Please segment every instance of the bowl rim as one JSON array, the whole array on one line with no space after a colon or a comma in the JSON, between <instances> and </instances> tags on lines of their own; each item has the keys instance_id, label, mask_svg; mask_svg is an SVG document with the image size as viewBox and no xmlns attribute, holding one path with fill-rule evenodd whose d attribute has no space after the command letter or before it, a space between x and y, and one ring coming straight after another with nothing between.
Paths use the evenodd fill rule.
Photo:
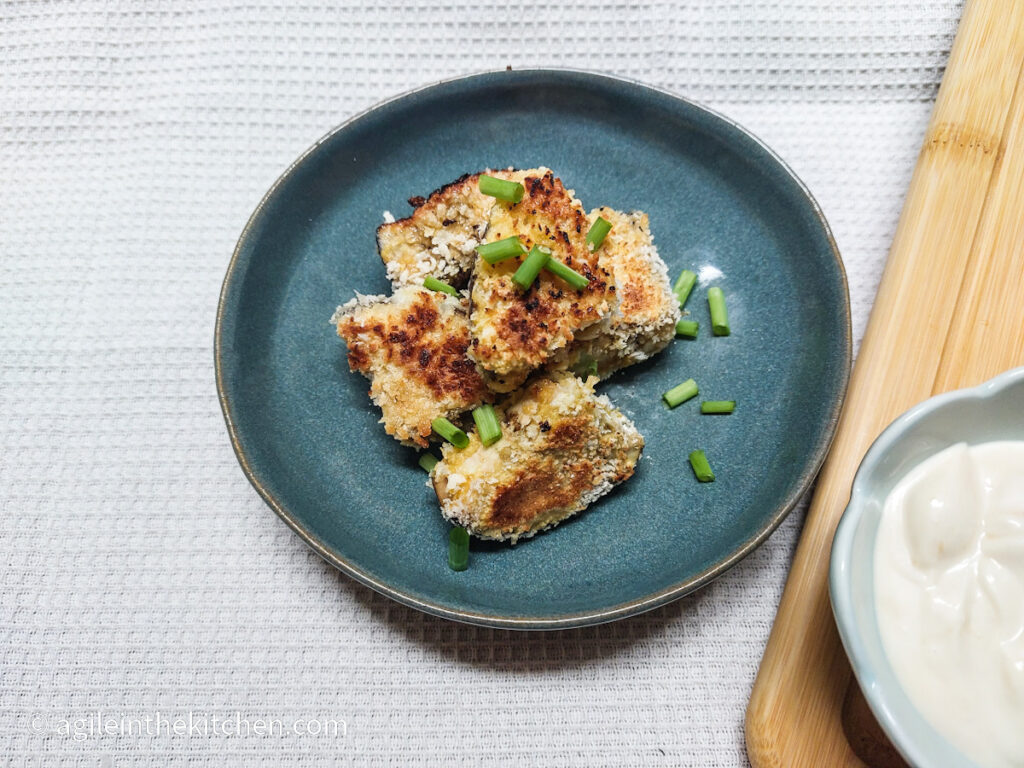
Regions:
<instances>
[{"instance_id":1,"label":"bowl rim","mask_svg":"<svg viewBox=\"0 0 1024 768\"><path fill-rule=\"evenodd\" d=\"M271 509L319 556L353 579L405 605L436 616L465 623L506 629L539 630L574 628L608 622L650 610L680 598L704 586L742 560L764 542L798 504L822 466L835 435L850 376L852 357L852 332L848 280L835 238L820 206L808 188L783 159L763 141L735 121L699 103L664 89L626 77L576 68L542 67L535 68L487 70L431 82L377 102L357 113L323 135L287 167L265 193L247 221L233 251L219 295L214 332L214 363L217 394L233 450L246 478ZM793 492L781 502L763 526L730 554L693 576L654 592L610 607L551 616L515 616L458 609L400 590L378 579L338 553L329 549L271 492L249 460L239 438L232 402L228 394L224 372L225 322L236 278L250 262L243 249L276 193L321 146L382 107L448 85L498 83L502 78L525 79L537 76L602 85L626 85L657 96L670 98L730 129L772 161L806 203L826 239L841 287L842 356L836 395L820 437L809 456L808 466L795 481Z\"/></svg>"},{"instance_id":2,"label":"bowl rim","mask_svg":"<svg viewBox=\"0 0 1024 768\"><path fill-rule=\"evenodd\" d=\"M862 635L854 618L854 588L850 578L854 537L863 519L866 499L871 495L867 488L868 478L875 473L890 451L908 429L939 411L954 408L965 402L990 400L1006 390L1024 384L1024 365L1006 371L976 386L954 390L933 396L910 408L889 424L873 442L859 465L852 485L850 499L837 526L830 553L829 578L829 593L835 623L855 677L866 701L883 730L904 759L913 766L929 766L928 757L919 741L912 737L907 720L902 721L893 714L903 703L896 700L899 693L909 702L913 718L943 742L943 748L956 755L967 766L974 765L926 720L903 689L894 670L888 668L883 672L891 677L896 690L891 690L880 671L870 666Z\"/></svg>"}]
</instances>

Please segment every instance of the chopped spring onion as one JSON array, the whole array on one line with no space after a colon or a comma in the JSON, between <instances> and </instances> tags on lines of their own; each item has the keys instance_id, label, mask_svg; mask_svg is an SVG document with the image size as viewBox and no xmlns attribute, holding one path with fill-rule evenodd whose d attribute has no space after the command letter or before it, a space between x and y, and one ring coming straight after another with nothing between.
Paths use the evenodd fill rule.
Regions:
<instances>
[{"instance_id":1,"label":"chopped spring onion","mask_svg":"<svg viewBox=\"0 0 1024 768\"><path fill-rule=\"evenodd\" d=\"M509 258L522 255L528 251L516 235L489 243L478 245L475 249L483 259L490 264L494 264Z\"/></svg>"},{"instance_id":2,"label":"chopped spring onion","mask_svg":"<svg viewBox=\"0 0 1024 768\"><path fill-rule=\"evenodd\" d=\"M726 336L730 335L730 330L727 311L725 303L724 295L721 288L717 287L713 287L708 290L707 295L711 318L713 335L718 336Z\"/></svg>"},{"instance_id":3,"label":"chopped spring onion","mask_svg":"<svg viewBox=\"0 0 1024 768\"><path fill-rule=\"evenodd\" d=\"M502 434L501 427L494 409L490 404L484 404L474 409L472 415L477 428L478 435L482 444L486 447L491 445L501 438Z\"/></svg>"},{"instance_id":4,"label":"chopped spring onion","mask_svg":"<svg viewBox=\"0 0 1024 768\"><path fill-rule=\"evenodd\" d=\"M577 362L571 368L572 372L579 378L585 378L598 375L598 365L597 360L588 354L583 354Z\"/></svg>"},{"instance_id":5,"label":"chopped spring onion","mask_svg":"<svg viewBox=\"0 0 1024 768\"><path fill-rule=\"evenodd\" d=\"M544 268L550 258L550 253L540 247L535 245L531 250L527 257L518 268L512 277L512 281L521 289L525 291L529 288L537 277L542 268Z\"/></svg>"},{"instance_id":6,"label":"chopped spring onion","mask_svg":"<svg viewBox=\"0 0 1024 768\"><path fill-rule=\"evenodd\" d=\"M455 571L463 571L467 569L469 560L469 535L466 529L461 527L455 527L450 530L449 537L449 550L448 559L449 567Z\"/></svg>"},{"instance_id":7,"label":"chopped spring onion","mask_svg":"<svg viewBox=\"0 0 1024 768\"><path fill-rule=\"evenodd\" d=\"M447 419L439 416L432 421L432 427L435 432L444 439L453 444L457 448L462 449L469 445L469 439L465 432L464 432Z\"/></svg>"},{"instance_id":8,"label":"chopped spring onion","mask_svg":"<svg viewBox=\"0 0 1024 768\"><path fill-rule=\"evenodd\" d=\"M683 308L697 280L697 275L693 272L689 270L683 270L672 288L681 309Z\"/></svg>"},{"instance_id":9,"label":"chopped spring onion","mask_svg":"<svg viewBox=\"0 0 1024 768\"><path fill-rule=\"evenodd\" d=\"M423 285L425 289L447 293L453 296L458 296L458 291L449 284L437 279L432 276L428 276L424 278Z\"/></svg>"},{"instance_id":10,"label":"chopped spring onion","mask_svg":"<svg viewBox=\"0 0 1024 768\"><path fill-rule=\"evenodd\" d=\"M420 467L429 473L430 473L439 461L431 452L425 452L420 455L418 462Z\"/></svg>"},{"instance_id":11,"label":"chopped spring onion","mask_svg":"<svg viewBox=\"0 0 1024 768\"><path fill-rule=\"evenodd\" d=\"M579 290L587 286L589 282L588 278L580 274L553 257L545 263L544 268L551 273L562 279L575 289Z\"/></svg>"},{"instance_id":12,"label":"chopped spring onion","mask_svg":"<svg viewBox=\"0 0 1024 768\"><path fill-rule=\"evenodd\" d=\"M681 320L676 323L675 330L675 334L689 338L696 338L698 333L699 324L697 321Z\"/></svg>"},{"instance_id":13,"label":"chopped spring onion","mask_svg":"<svg viewBox=\"0 0 1024 768\"><path fill-rule=\"evenodd\" d=\"M705 455L703 450L695 450L689 454L689 461L696 477L702 483L714 481L715 476Z\"/></svg>"},{"instance_id":14,"label":"chopped spring onion","mask_svg":"<svg viewBox=\"0 0 1024 768\"><path fill-rule=\"evenodd\" d=\"M732 414L735 408L735 401L703 401L701 404L701 414Z\"/></svg>"},{"instance_id":15,"label":"chopped spring onion","mask_svg":"<svg viewBox=\"0 0 1024 768\"><path fill-rule=\"evenodd\" d=\"M663 399L670 408L674 408L686 401L696 396L699 392L697 384L692 378L663 393Z\"/></svg>"},{"instance_id":16,"label":"chopped spring onion","mask_svg":"<svg viewBox=\"0 0 1024 768\"><path fill-rule=\"evenodd\" d=\"M611 224L605 219L599 216L591 226L587 233L586 238L590 251L595 251L600 247L611 228Z\"/></svg>"},{"instance_id":17,"label":"chopped spring onion","mask_svg":"<svg viewBox=\"0 0 1024 768\"><path fill-rule=\"evenodd\" d=\"M520 202L524 194L524 187L521 183L496 178L488 176L480 175L478 184L480 192L484 195L494 197L514 204Z\"/></svg>"}]
</instances>

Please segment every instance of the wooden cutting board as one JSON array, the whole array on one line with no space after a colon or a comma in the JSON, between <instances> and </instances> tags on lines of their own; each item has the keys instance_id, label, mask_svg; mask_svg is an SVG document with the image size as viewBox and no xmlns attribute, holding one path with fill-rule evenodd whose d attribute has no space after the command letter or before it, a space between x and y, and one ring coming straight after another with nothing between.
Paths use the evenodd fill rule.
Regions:
<instances>
[{"instance_id":1,"label":"wooden cutting board","mask_svg":"<svg viewBox=\"0 0 1024 768\"><path fill-rule=\"evenodd\" d=\"M754 768L781 768L904 765L885 740L856 687L832 618L827 588L829 553L835 528L849 498L853 476L870 443L900 413L936 393L977 384L1024 361L1024 0L970 0L965 8L851 380L844 411L829 458L822 469L746 715L747 752Z\"/></svg>"}]
</instances>

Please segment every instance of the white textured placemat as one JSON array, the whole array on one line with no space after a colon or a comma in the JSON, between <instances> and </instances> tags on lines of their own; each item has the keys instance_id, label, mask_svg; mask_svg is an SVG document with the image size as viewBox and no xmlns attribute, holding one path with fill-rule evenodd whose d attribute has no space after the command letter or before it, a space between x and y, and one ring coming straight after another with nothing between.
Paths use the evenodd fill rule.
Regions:
<instances>
[{"instance_id":1,"label":"white textured placemat","mask_svg":"<svg viewBox=\"0 0 1024 768\"><path fill-rule=\"evenodd\" d=\"M242 476L230 449L215 396L211 346L218 289L234 243L253 206L282 169L315 139L351 114L389 95L444 77L502 66L558 65L613 72L677 91L726 112L761 136L789 161L818 197L834 229L849 272L856 339L862 331L960 10L949 0L662 2L495 2L491 0L388 0L372 8L272 1L187 3L7 2L0 6L0 632L0 766L327 766L346 761L361 765L743 765L742 716L801 522L797 513L743 564L695 596L629 621L565 633L517 634L456 625L408 610L344 578L319 560L261 502Z\"/></svg>"}]
</instances>

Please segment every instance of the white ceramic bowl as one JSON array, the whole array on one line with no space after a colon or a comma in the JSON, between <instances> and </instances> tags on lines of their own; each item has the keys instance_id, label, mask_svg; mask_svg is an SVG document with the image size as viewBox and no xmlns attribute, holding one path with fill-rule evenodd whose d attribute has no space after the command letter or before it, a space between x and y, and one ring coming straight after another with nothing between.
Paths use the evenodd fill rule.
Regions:
<instances>
[{"instance_id":1,"label":"white ceramic bowl","mask_svg":"<svg viewBox=\"0 0 1024 768\"><path fill-rule=\"evenodd\" d=\"M884 652L874 602L874 547L885 499L906 472L931 455L960 442L975 444L999 440L1024 440L1024 366L1005 373L977 387L936 396L916 406L894 421L878 438L864 457L854 480L850 499L833 540L830 569L830 591L834 617L855 675L869 705L884 731L907 761L918 768L974 768L974 764L951 745L921 715L902 688Z\"/></svg>"}]
</instances>

